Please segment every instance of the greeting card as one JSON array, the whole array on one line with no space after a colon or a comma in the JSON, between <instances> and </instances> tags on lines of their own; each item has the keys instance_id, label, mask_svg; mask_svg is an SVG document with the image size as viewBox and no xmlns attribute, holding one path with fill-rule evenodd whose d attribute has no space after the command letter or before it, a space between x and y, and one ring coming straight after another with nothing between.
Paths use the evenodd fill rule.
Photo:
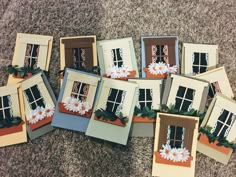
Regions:
<instances>
[{"instance_id":1,"label":"greeting card","mask_svg":"<svg viewBox=\"0 0 236 177\"><path fill-rule=\"evenodd\" d=\"M178 115L162 113L158 113L157 115L155 135L154 148L153 163L152 172L152 176L168 177L172 177L177 175L183 177L194 177L195 171L196 150L197 146L198 126L198 117L194 117L188 116Z\"/></svg>"},{"instance_id":2,"label":"greeting card","mask_svg":"<svg viewBox=\"0 0 236 177\"><path fill-rule=\"evenodd\" d=\"M23 103L26 120L26 126L28 135L30 139L34 139L47 133L53 130L53 127L50 125L54 114L56 101L54 94L47 79L45 75L41 72L21 82L21 87L23 94Z\"/></svg>"},{"instance_id":3,"label":"greeting card","mask_svg":"<svg viewBox=\"0 0 236 177\"><path fill-rule=\"evenodd\" d=\"M106 78L102 78L100 86L98 92L94 109L95 110L90 120L88 127L86 131L86 135L98 138L117 143L122 144L126 146L133 117L133 113L135 105L136 97L138 89L138 85L134 83L124 81L116 80Z\"/></svg>"},{"instance_id":4,"label":"greeting card","mask_svg":"<svg viewBox=\"0 0 236 177\"><path fill-rule=\"evenodd\" d=\"M86 131L89 121L94 110L93 108L96 97L97 89L99 85L101 79L99 76L67 68L64 77L62 86L60 92L54 116L52 123L53 126L58 127L84 132Z\"/></svg>"},{"instance_id":5,"label":"greeting card","mask_svg":"<svg viewBox=\"0 0 236 177\"><path fill-rule=\"evenodd\" d=\"M149 36L145 37L141 37L142 56L142 77L153 78L166 78L169 73L178 73L179 69L179 64L178 43L178 37L176 36Z\"/></svg>"},{"instance_id":6,"label":"greeting card","mask_svg":"<svg viewBox=\"0 0 236 177\"><path fill-rule=\"evenodd\" d=\"M24 109L23 111L22 102L22 93L20 88L18 84L13 84L15 85L0 87L0 147L16 144L26 142L27 140L26 126L25 119L23 115Z\"/></svg>"},{"instance_id":7,"label":"greeting card","mask_svg":"<svg viewBox=\"0 0 236 177\"><path fill-rule=\"evenodd\" d=\"M11 84L18 83L24 79L30 77L34 75L42 70L44 70L48 71L49 67L53 38L52 36L37 35L31 34L17 33L17 35L14 54L13 56L12 65L8 66L8 71L9 73L8 84Z\"/></svg>"}]
</instances>

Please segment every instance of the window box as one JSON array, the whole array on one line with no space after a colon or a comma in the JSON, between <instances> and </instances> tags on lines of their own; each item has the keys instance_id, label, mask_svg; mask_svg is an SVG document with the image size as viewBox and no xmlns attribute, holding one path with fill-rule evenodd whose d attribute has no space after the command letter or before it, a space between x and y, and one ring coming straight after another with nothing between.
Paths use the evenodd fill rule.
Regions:
<instances>
[{"instance_id":1,"label":"window box","mask_svg":"<svg viewBox=\"0 0 236 177\"><path fill-rule=\"evenodd\" d=\"M149 69L145 67L144 70L146 74L146 77L149 78L161 78L162 79L167 78L167 73L161 74L156 74L158 75L150 73Z\"/></svg>"},{"instance_id":2,"label":"window box","mask_svg":"<svg viewBox=\"0 0 236 177\"><path fill-rule=\"evenodd\" d=\"M129 71L130 73L126 79L126 77L116 78L114 79L118 80L122 80L126 81L130 78L134 78L136 74L136 72L134 69L133 71ZM106 74L104 74L103 77L108 78L112 78Z\"/></svg>"},{"instance_id":3,"label":"window box","mask_svg":"<svg viewBox=\"0 0 236 177\"><path fill-rule=\"evenodd\" d=\"M10 127L9 128L7 127L0 129L0 136L2 136L14 133L21 132L23 131L23 127L24 123L23 120L19 125Z\"/></svg>"},{"instance_id":4,"label":"window box","mask_svg":"<svg viewBox=\"0 0 236 177\"><path fill-rule=\"evenodd\" d=\"M127 126L126 125L122 123L119 119L117 119L114 121L109 120L105 120L101 117L102 118L97 118L97 116L94 116L94 120L95 120L107 123L119 126L123 127Z\"/></svg>"},{"instance_id":5,"label":"window box","mask_svg":"<svg viewBox=\"0 0 236 177\"><path fill-rule=\"evenodd\" d=\"M133 118L133 122L140 123L152 123L156 122L156 119L151 119L147 117L149 116L143 117L134 115Z\"/></svg>"}]
</instances>

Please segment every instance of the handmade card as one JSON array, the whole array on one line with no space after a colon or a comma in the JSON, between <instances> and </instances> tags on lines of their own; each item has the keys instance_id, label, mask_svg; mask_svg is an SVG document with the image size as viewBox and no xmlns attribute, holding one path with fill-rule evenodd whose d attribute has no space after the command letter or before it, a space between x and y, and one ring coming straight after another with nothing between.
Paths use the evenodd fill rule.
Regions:
<instances>
[{"instance_id":1,"label":"handmade card","mask_svg":"<svg viewBox=\"0 0 236 177\"><path fill-rule=\"evenodd\" d=\"M133 122L131 127L130 136L139 137L153 137L154 135L154 125L156 121L156 114L159 109L160 111L161 96L162 88L163 84L161 78L160 80L154 79L130 79L127 81L133 82L138 84L139 89L137 97L135 109L134 108Z\"/></svg>"},{"instance_id":2,"label":"handmade card","mask_svg":"<svg viewBox=\"0 0 236 177\"><path fill-rule=\"evenodd\" d=\"M95 35L90 35L92 36L86 36L66 37L60 38L60 64L61 64L60 68L63 72L66 67L71 68L82 71L92 72L94 68L94 67L98 65L97 60L96 38L96 36ZM60 77L63 78L63 73L62 71ZM96 72L95 69L94 72Z\"/></svg>"},{"instance_id":3,"label":"handmade card","mask_svg":"<svg viewBox=\"0 0 236 177\"><path fill-rule=\"evenodd\" d=\"M129 133L132 121L136 98L137 93L138 89L138 85L134 83L117 80L110 79L106 78L103 78L100 85L97 98L95 104L94 113L93 113L86 131L86 135L98 138L117 143L125 145L127 144Z\"/></svg>"},{"instance_id":4,"label":"handmade card","mask_svg":"<svg viewBox=\"0 0 236 177\"><path fill-rule=\"evenodd\" d=\"M54 116L52 123L52 126L64 128L73 130L78 131L85 132L87 128L90 119L93 111L94 102L96 97L97 89L99 85L101 78L99 76L67 68L65 72L65 76L63 82L60 92Z\"/></svg>"},{"instance_id":5,"label":"handmade card","mask_svg":"<svg viewBox=\"0 0 236 177\"><path fill-rule=\"evenodd\" d=\"M203 73L209 70L216 68L216 67L218 63L218 47L217 45L213 45L197 44L183 43L182 54L182 58L181 73L184 74L189 75L189 76L201 73Z\"/></svg>"},{"instance_id":6,"label":"handmade card","mask_svg":"<svg viewBox=\"0 0 236 177\"><path fill-rule=\"evenodd\" d=\"M173 177L177 175L183 177L195 177L195 170L196 150L197 146L198 126L198 117L194 117L188 116L178 115L162 113L158 113L157 115L155 135L154 148L153 163L152 172L152 176L167 177Z\"/></svg>"},{"instance_id":7,"label":"handmade card","mask_svg":"<svg viewBox=\"0 0 236 177\"><path fill-rule=\"evenodd\" d=\"M168 77L166 83L162 100L162 104L167 106L171 109L182 112L188 112L194 109L195 110L199 113L203 113L205 108L209 87L209 83L206 81L201 80L183 76L172 74L172 75Z\"/></svg>"},{"instance_id":8,"label":"handmade card","mask_svg":"<svg viewBox=\"0 0 236 177\"><path fill-rule=\"evenodd\" d=\"M54 114L56 100L53 92L48 81L47 80L45 75L41 72L21 82L21 86L23 93L23 103L25 112L27 133L30 139L34 139L38 137L47 133L48 132L53 130L53 127L50 125Z\"/></svg>"},{"instance_id":9,"label":"handmade card","mask_svg":"<svg viewBox=\"0 0 236 177\"><path fill-rule=\"evenodd\" d=\"M200 132L198 142L197 150L202 153L226 165L227 164L234 149L236 149L236 108L236 102L225 96L217 92L210 105L202 123L199 132Z\"/></svg>"},{"instance_id":10,"label":"handmade card","mask_svg":"<svg viewBox=\"0 0 236 177\"><path fill-rule=\"evenodd\" d=\"M196 75L195 78L197 78L208 81L210 84L207 101L207 105L209 105L213 99L215 94L218 92L221 93L226 96L232 98L234 97L234 95L231 87L229 81L224 67L220 67L204 73Z\"/></svg>"},{"instance_id":11,"label":"handmade card","mask_svg":"<svg viewBox=\"0 0 236 177\"><path fill-rule=\"evenodd\" d=\"M176 36L150 36L146 37L141 37L142 57L142 77L153 78L166 78L169 72L170 73L177 73L179 70L179 63L178 42L178 37Z\"/></svg>"},{"instance_id":12,"label":"handmade card","mask_svg":"<svg viewBox=\"0 0 236 177\"><path fill-rule=\"evenodd\" d=\"M128 38L124 38L120 39L108 40L98 41L97 44L98 53L99 65L101 70L101 74L105 77L123 79L136 77L140 77L139 76L135 54L132 37Z\"/></svg>"},{"instance_id":13,"label":"handmade card","mask_svg":"<svg viewBox=\"0 0 236 177\"><path fill-rule=\"evenodd\" d=\"M17 35L15 49L12 62L12 65L8 66L8 71L10 74L8 80L8 84L10 84L17 83L21 81L25 78L27 78L39 72L41 71L39 70L44 70L48 71L49 67L53 38L52 36L37 35L31 34L17 33Z\"/></svg>"},{"instance_id":14,"label":"handmade card","mask_svg":"<svg viewBox=\"0 0 236 177\"><path fill-rule=\"evenodd\" d=\"M27 141L27 137L25 119L23 115L24 110L22 109L21 104L23 100L22 99L22 93L18 84L13 84L15 85L0 87L0 147L16 144L25 142Z\"/></svg>"}]
</instances>

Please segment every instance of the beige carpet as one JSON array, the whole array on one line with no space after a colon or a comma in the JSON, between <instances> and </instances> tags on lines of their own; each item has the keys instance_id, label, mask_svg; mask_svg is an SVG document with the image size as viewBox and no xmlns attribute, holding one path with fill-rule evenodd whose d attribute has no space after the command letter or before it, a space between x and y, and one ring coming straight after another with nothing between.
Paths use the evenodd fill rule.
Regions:
<instances>
[{"instance_id":1,"label":"beige carpet","mask_svg":"<svg viewBox=\"0 0 236 177\"><path fill-rule=\"evenodd\" d=\"M126 37L132 36L134 40L136 55L140 66L140 35L178 35L180 39L180 43L185 42L194 43L219 44L219 53L220 65L225 65L234 93L236 92L236 0L224 0L154 0L119 0L115 1L109 0L99 0L95 1L75 0L0 0L0 84L5 85L7 76L5 67L11 63L14 49L16 34L18 32L43 34L48 35L53 35L54 39L52 57L50 68L50 81L57 95L58 93L59 80L56 76L59 68L59 37L82 35L96 34L99 40ZM140 177L151 176L153 142L153 138L134 138L130 139L127 146L123 146L84 136L82 133L58 129L36 140L23 144L0 149L0 176L47 177L72 176L76 177L99 176L109 177L128 176ZM196 173L196 177L236 177L236 153L234 153L228 165L223 165L201 154L197 154ZM175 177L181 177L177 173Z\"/></svg>"}]
</instances>

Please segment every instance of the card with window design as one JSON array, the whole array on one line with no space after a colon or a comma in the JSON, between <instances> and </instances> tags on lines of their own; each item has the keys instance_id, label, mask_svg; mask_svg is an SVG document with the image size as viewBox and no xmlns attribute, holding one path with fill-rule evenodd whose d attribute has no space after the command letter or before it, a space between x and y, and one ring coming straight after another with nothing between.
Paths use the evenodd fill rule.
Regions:
<instances>
[{"instance_id":1,"label":"card with window design","mask_svg":"<svg viewBox=\"0 0 236 177\"><path fill-rule=\"evenodd\" d=\"M172 177L178 175L182 177L194 177L195 171L195 165L197 144L198 128L198 117L194 117L188 116L178 115L162 113L158 113L157 115L155 135L154 146L153 166L152 171L152 176L159 176Z\"/></svg>"},{"instance_id":2,"label":"card with window design","mask_svg":"<svg viewBox=\"0 0 236 177\"><path fill-rule=\"evenodd\" d=\"M45 75L41 72L21 82L21 86L23 93L23 103L25 112L27 133L30 139L34 139L47 133L53 130L53 128L51 125L52 118L54 114L55 108L56 99L48 81Z\"/></svg>"},{"instance_id":3,"label":"card with window design","mask_svg":"<svg viewBox=\"0 0 236 177\"><path fill-rule=\"evenodd\" d=\"M16 43L15 45L15 49L12 62L13 72L13 74L9 75L8 82L8 84L18 83L24 79L22 78L27 78L31 76L39 70L39 69L48 71L51 55L52 46L53 38L52 36L38 35L31 34L17 33Z\"/></svg>"},{"instance_id":4,"label":"card with window design","mask_svg":"<svg viewBox=\"0 0 236 177\"><path fill-rule=\"evenodd\" d=\"M151 36L147 37L142 37L141 39L142 55L142 77L151 78L166 78L168 73L177 73L179 70L179 64L178 43L178 37L176 36Z\"/></svg>"},{"instance_id":5,"label":"card with window design","mask_svg":"<svg viewBox=\"0 0 236 177\"><path fill-rule=\"evenodd\" d=\"M96 75L75 70L67 68L65 72L65 76L63 82L60 92L54 116L52 123L53 126L58 127L69 129L82 132L85 132L86 130L92 114L94 102L96 97L97 89L100 83L101 77Z\"/></svg>"},{"instance_id":6,"label":"card with window design","mask_svg":"<svg viewBox=\"0 0 236 177\"><path fill-rule=\"evenodd\" d=\"M138 94L137 96L136 105L134 110L133 121L130 133L130 136L139 137L153 137L154 135L154 123L156 120L156 111L160 109L161 97L162 88L163 84L163 80L159 79L160 80L154 79L130 79L127 81L133 82L138 84L139 88Z\"/></svg>"},{"instance_id":7,"label":"card with window design","mask_svg":"<svg viewBox=\"0 0 236 177\"><path fill-rule=\"evenodd\" d=\"M136 97L138 90L138 84L134 83L111 79L103 78L100 86L98 91L98 95L95 104L95 109L94 107L95 112L93 113L87 129L86 131L86 135L98 138L117 143L121 144L126 145L128 138L132 121L133 113L135 105Z\"/></svg>"},{"instance_id":8,"label":"card with window design","mask_svg":"<svg viewBox=\"0 0 236 177\"><path fill-rule=\"evenodd\" d=\"M105 77L106 77L125 80L128 78L139 77L139 76L135 54L133 42L132 38L130 37L131 38L127 38L108 40L98 41L97 44L98 54L98 58L101 71L101 74Z\"/></svg>"},{"instance_id":9,"label":"card with window design","mask_svg":"<svg viewBox=\"0 0 236 177\"><path fill-rule=\"evenodd\" d=\"M197 78L205 80L209 82L210 84L207 101L207 105L209 105L213 99L216 93L221 93L226 96L232 98L234 97L234 95L228 79L227 74L224 67L220 67L204 73L196 75L195 78Z\"/></svg>"},{"instance_id":10,"label":"card with window design","mask_svg":"<svg viewBox=\"0 0 236 177\"><path fill-rule=\"evenodd\" d=\"M199 113L203 113L205 108L208 93L209 89L209 83L206 81L198 79L172 74L172 75L168 77L166 83L162 100L162 104L166 105L170 108L172 105L176 109L180 111L187 112L193 109L197 110Z\"/></svg>"},{"instance_id":11,"label":"card with window design","mask_svg":"<svg viewBox=\"0 0 236 177\"><path fill-rule=\"evenodd\" d=\"M213 45L197 44L183 43L182 54L182 60L181 73L183 74L190 75L194 75L206 72L207 71L216 68L216 67L218 64L218 47L217 45Z\"/></svg>"},{"instance_id":12,"label":"card with window design","mask_svg":"<svg viewBox=\"0 0 236 177\"><path fill-rule=\"evenodd\" d=\"M25 142L27 141L27 137L25 119L23 115L24 110L22 108L22 93L19 85L17 84L13 84L15 85L0 87L0 147L16 144Z\"/></svg>"},{"instance_id":13,"label":"card with window design","mask_svg":"<svg viewBox=\"0 0 236 177\"><path fill-rule=\"evenodd\" d=\"M199 136L197 150L202 153L226 165L231 157L233 149L227 145L231 144L235 144L236 142L236 102L225 96L220 93L216 93L216 94L209 107L202 123ZM212 137L217 138L211 142Z\"/></svg>"},{"instance_id":14,"label":"card with window design","mask_svg":"<svg viewBox=\"0 0 236 177\"><path fill-rule=\"evenodd\" d=\"M72 68L77 70L86 71L92 70L93 66L97 66L97 56L96 41L96 37L97 36L94 35L90 36L84 36L68 37L64 37L60 39L60 52L61 70L64 70L65 67Z\"/></svg>"}]
</instances>

